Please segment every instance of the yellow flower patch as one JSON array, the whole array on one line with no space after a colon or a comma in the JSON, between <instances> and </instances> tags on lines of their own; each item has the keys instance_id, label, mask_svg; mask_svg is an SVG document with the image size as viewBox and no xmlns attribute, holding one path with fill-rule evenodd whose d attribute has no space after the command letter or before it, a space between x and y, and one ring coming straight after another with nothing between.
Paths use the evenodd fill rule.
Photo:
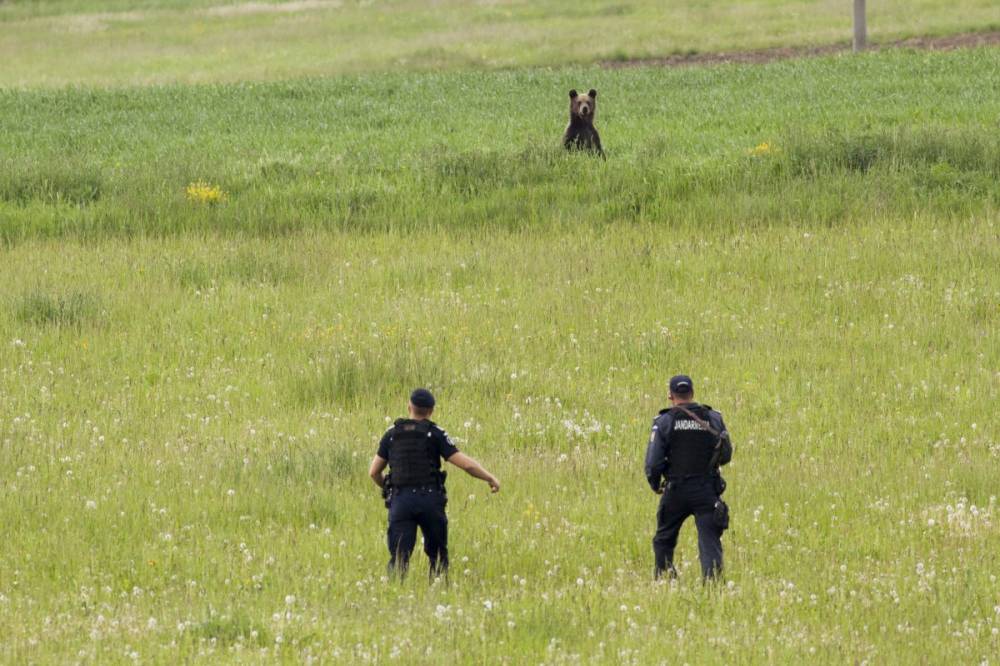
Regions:
<instances>
[{"instance_id":1,"label":"yellow flower patch","mask_svg":"<svg viewBox=\"0 0 1000 666\"><path fill-rule=\"evenodd\" d=\"M216 204L225 201L226 197L226 193L218 186L199 181L188 184L186 190L186 195L188 200L194 202L208 204Z\"/></svg>"}]
</instances>

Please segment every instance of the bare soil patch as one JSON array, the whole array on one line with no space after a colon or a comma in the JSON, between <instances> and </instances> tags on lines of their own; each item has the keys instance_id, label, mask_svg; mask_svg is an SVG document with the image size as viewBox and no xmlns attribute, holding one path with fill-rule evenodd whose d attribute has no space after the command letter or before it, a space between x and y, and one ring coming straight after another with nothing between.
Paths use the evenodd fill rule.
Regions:
<instances>
[{"instance_id":1,"label":"bare soil patch","mask_svg":"<svg viewBox=\"0 0 1000 666\"><path fill-rule=\"evenodd\" d=\"M647 66L680 67L689 66L702 66L727 63L760 64L789 59L832 55L851 51L851 43L818 46L786 47L746 51L678 54L657 58L644 58L601 62L603 66L614 69L621 68ZM882 43L869 44L867 51L901 48L928 50L945 50L1000 45L1000 30L987 32L967 33L937 37L923 36Z\"/></svg>"},{"instance_id":2,"label":"bare soil patch","mask_svg":"<svg viewBox=\"0 0 1000 666\"><path fill-rule=\"evenodd\" d=\"M343 3L339 0L291 0L293 1L277 3L250 2L210 7L200 12L209 16L234 16L254 14L284 14L323 9L339 9Z\"/></svg>"}]
</instances>

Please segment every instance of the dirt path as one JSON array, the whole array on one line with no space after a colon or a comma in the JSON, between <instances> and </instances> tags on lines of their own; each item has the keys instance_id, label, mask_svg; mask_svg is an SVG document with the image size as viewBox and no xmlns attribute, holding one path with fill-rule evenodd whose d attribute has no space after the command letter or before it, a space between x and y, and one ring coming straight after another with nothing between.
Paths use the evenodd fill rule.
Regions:
<instances>
[{"instance_id":1,"label":"dirt path","mask_svg":"<svg viewBox=\"0 0 1000 666\"><path fill-rule=\"evenodd\" d=\"M757 64L789 59L822 56L849 52L851 48L850 44L836 44L811 47L781 47L751 51L681 54L658 58L638 59L601 62L603 66L614 69L627 67L656 66L670 67L701 66L728 63ZM880 50L896 48L904 48L928 50L949 50L963 48L1000 45L1000 30L991 32L967 33L938 37L914 37L896 41L877 44L870 44L868 50Z\"/></svg>"}]
</instances>

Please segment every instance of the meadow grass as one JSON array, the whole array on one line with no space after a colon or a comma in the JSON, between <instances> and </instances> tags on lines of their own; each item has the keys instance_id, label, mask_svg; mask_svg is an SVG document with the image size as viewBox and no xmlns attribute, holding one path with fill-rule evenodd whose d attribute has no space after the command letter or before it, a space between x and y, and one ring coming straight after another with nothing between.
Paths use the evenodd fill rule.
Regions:
<instances>
[{"instance_id":1,"label":"meadow grass","mask_svg":"<svg viewBox=\"0 0 1000 666\"><path fill-rule=\"evenodd\" d=\"M996 209L1000 196L1000 140L996 132L1000 55L992 48L941 54L885 53L772 64L766 67L734 66L694 70L534 70L416 76L391 74L281 83L121 89L0 92L0 113L10 122L0 138L0 236L9 243L40 236L170 235L189 231L268 235L306 229L373 231L388 229L510 229L626 223L693 224L703 228L811 223L839 225L883 215L906 217L920 213L959 218ZM569 87L598 88L598 123L609 155L606 162L561 150ZM201 184L214 198L191 195Z\"/></svg>"},{"instance_id":2,"label":"meadow grass","mask_svg":"<svg viewBox=\"0 0 1000 666\"><path fill-rule=\"evenodd\" d=\"M468 2L462 0L370 2L319 0L237 3L220 0L58 0L0 3L0 86L106 85L279 79L392 70L405 72L583 64L690 53L850 42L851 6L840 0L669 0L590 0ZM871 41L888 41L909 36L1000 29L1000 7L992 0L883 0L868 6Z\"/></svg>"},{"instance_id":3,"label":"meadow grass","mask_svg":"<svg viewBox=\"0 0 1000 666\"><path fill-rule=\"evenodd\" d=\"M0 91L0 526L0 660L13 663L117 662L764 663L991 663L1000 648L997 503L1000 281L996 50L938 54L905 52L687 71L575 69L368 75L274 83ZM737 446L726 495L733 512L723 586L700 586L693 524L682 531L677 584L653 585L651 543L656 502L640 471L650 420L664 403L668 376L690 371L701 399L724 412ZM417 383L435 389L439 419L462 448L497 473L505 487L496 497L465 475L449 477L453 570L450 584L428 584L419 569L401 585L385 582L384 508L365 472L379 438ZM558 146L570 86L600 90L598 120L609 159L565 154ZM38 16L64 6L39 2Z\"/></svg>"},{"instance_id":4,"label":"meadow grass","mask_svg":"<svg viewBox=\"0 0 1000 666\"><path fill-rule=\"evenodd\" d=\"M499 662L778 662L807 657L833 662L907 663L916 652L930 663L978 662L997 652L997 461L1000 451L992 408L998 398L997 217L947 223L927 217L879 219L856 234L825 226L732 229L728 234L643 225L462 234L440 230L422 234L321 232L260 239L190 235L158 240L30 240L6 251L0 283L0 442L2 459L0 627L5 661L174 661L187 659ZM700 588L693 526L682 534L679 585L653 586L650 545L656 498L646 487L640 468L651 416L664 404L665 378L679 369L693 372L702 399L725 412L737 450L727 474L734 523L727 537L727 586L714 591ZM481 483L453 474L449 482L454 570L450 586L427 585L418 557L414 575L402 585L383 582L385 510L364 472L381 433L414 384L430 384L440 399L439 419L463 449L484 461L505 482L502 494L490 497ZM73 319L22 315L25 305L42 299L95 304Z\"/></svg>"}]
</instances>

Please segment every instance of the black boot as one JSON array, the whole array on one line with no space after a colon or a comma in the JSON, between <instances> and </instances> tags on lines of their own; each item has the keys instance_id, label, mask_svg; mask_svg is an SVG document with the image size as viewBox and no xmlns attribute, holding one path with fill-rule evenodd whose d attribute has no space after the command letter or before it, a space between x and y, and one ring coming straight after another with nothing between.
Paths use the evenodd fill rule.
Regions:
<instances>
[{"instance_id":1,"label":"black boot","mask_svg":"<svg viewBox=\"0 0 1000 666\"><path fill-rule=\"evenodd\" d=\"M654 580L659 580L666 574L670 580L675 580L678 578L678 574L672 562L668 562L665 567L656 566L654 573Z\"/></svg>"}]
</instances>

